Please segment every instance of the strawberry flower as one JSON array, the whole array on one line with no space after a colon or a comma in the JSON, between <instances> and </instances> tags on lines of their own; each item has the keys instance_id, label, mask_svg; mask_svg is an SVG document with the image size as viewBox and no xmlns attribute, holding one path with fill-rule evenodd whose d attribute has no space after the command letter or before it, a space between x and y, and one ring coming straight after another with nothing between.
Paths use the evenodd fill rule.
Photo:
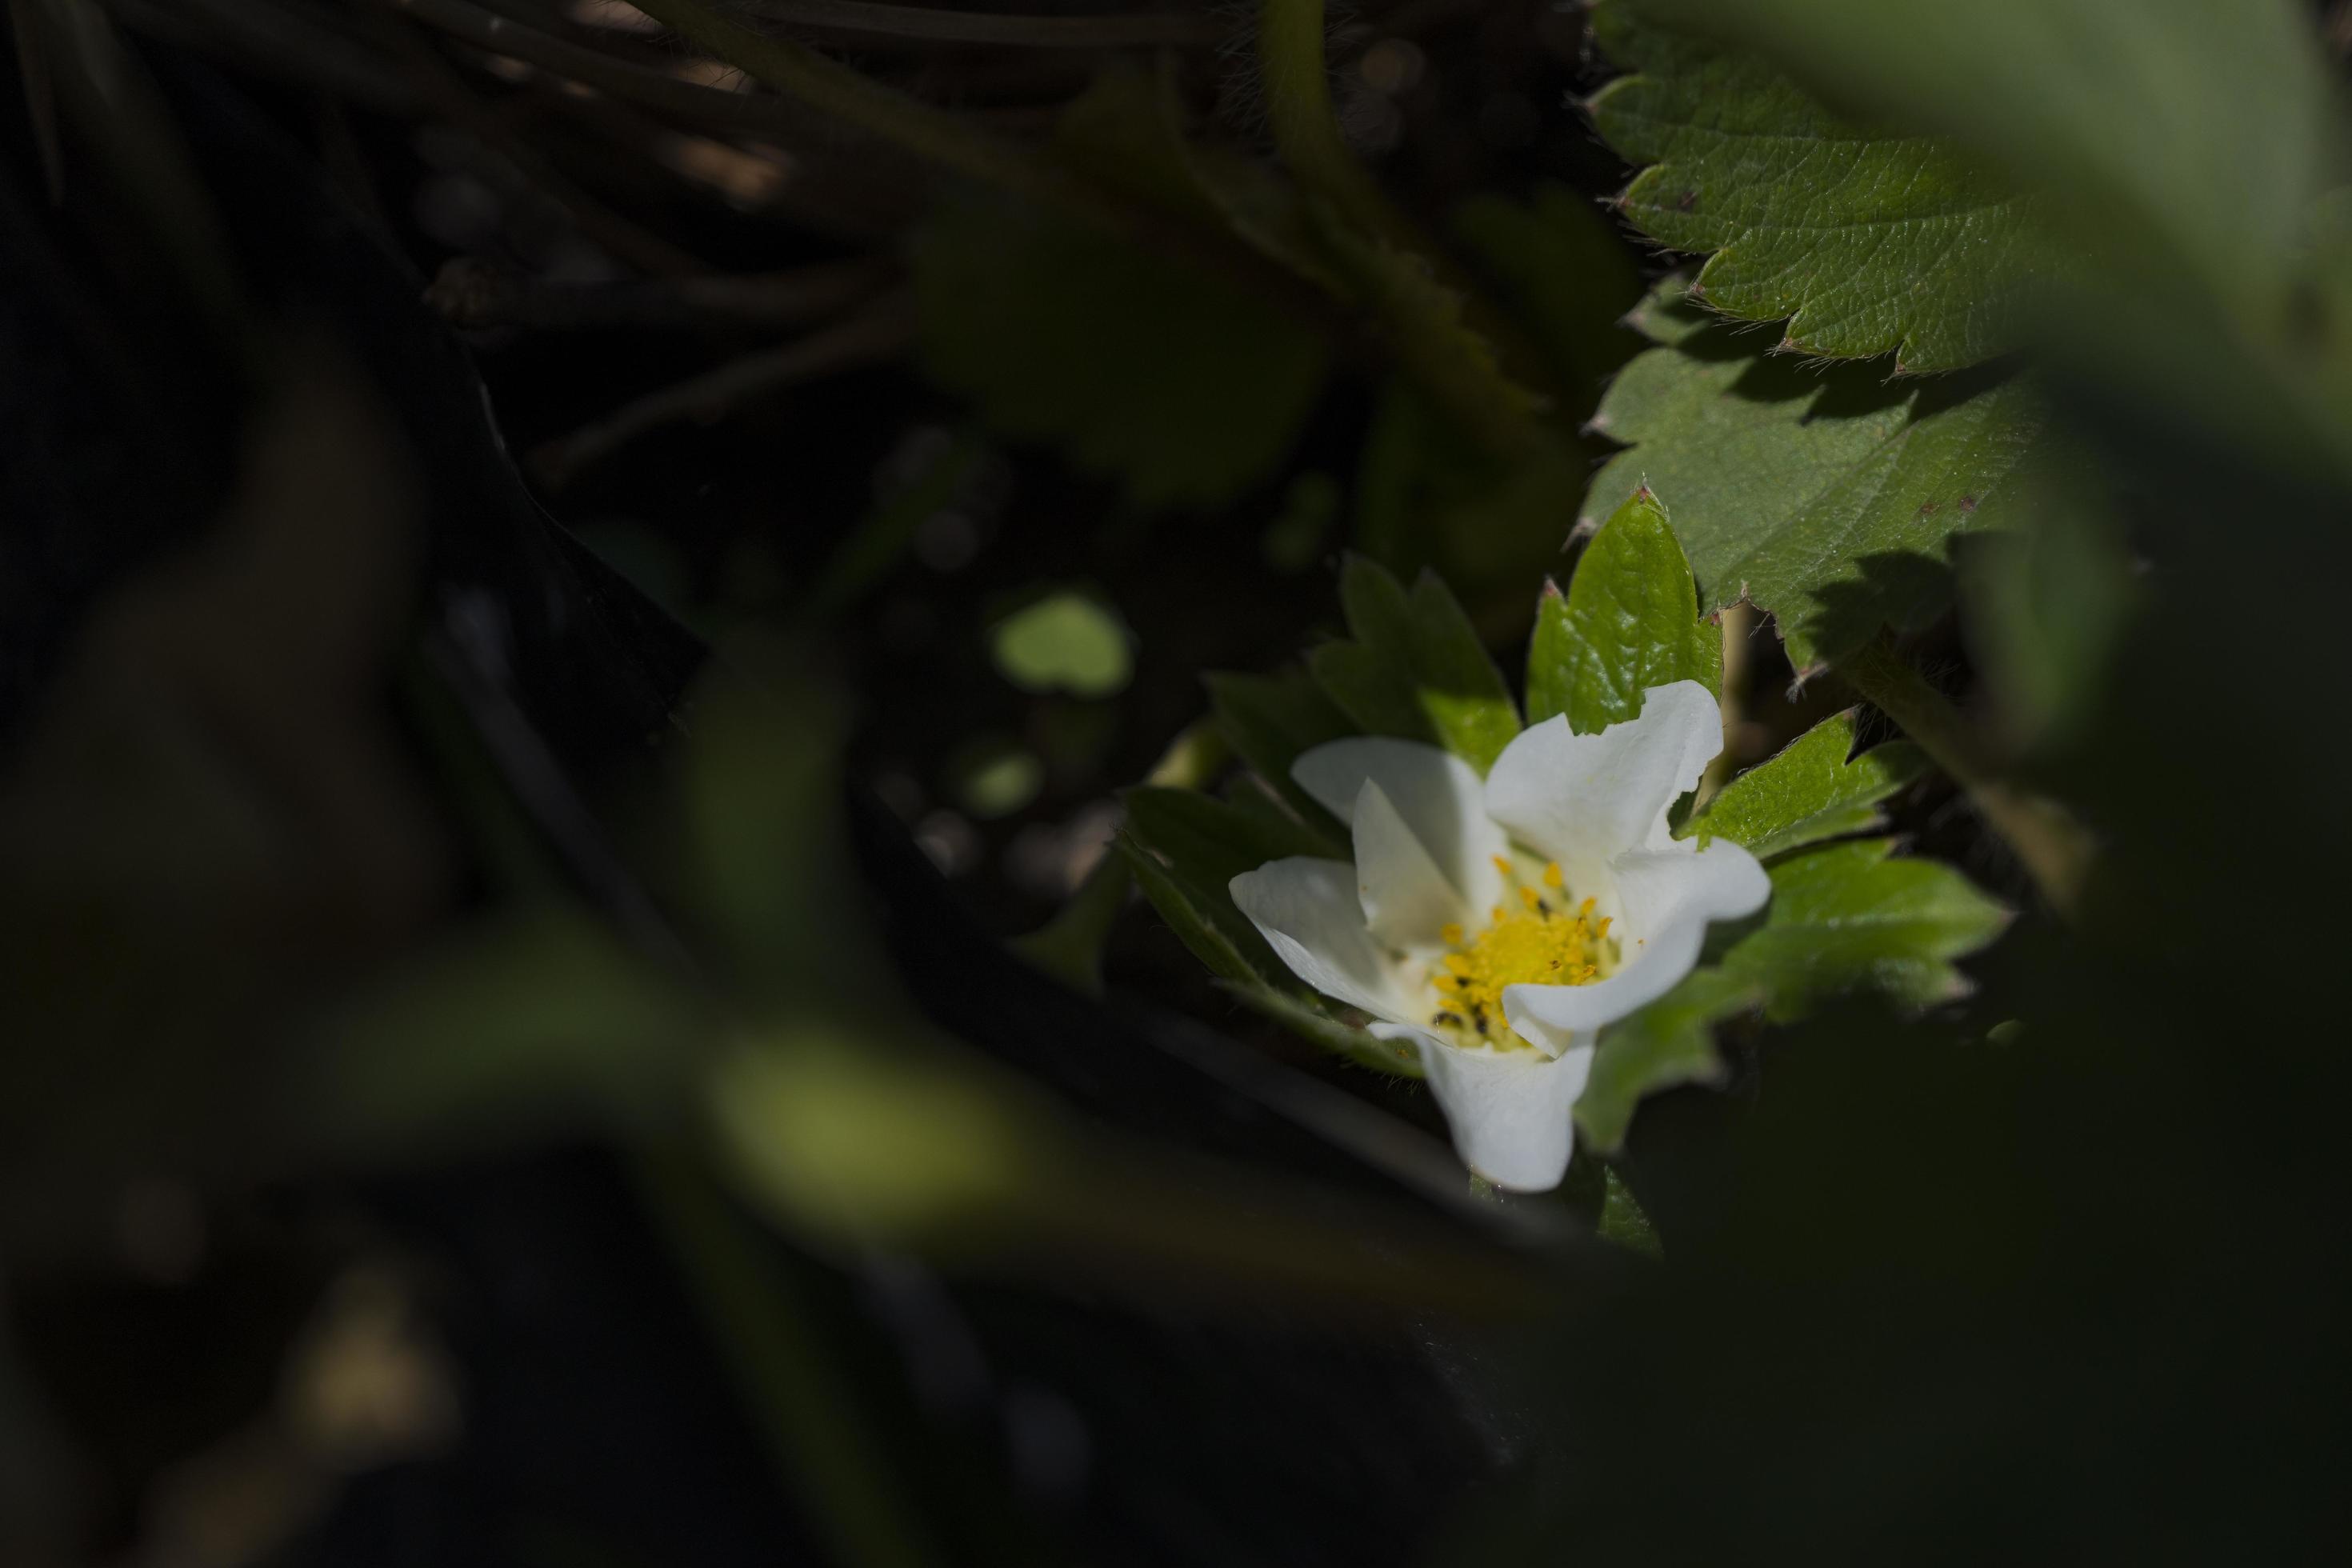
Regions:
<instances>
[{"instance_id":1,"label":"strawberry flower","mask_svg":"<svg viewBox=\"0 0 2352 1568\"><path fill-rule=\"evenodd\" d=\"M1721 748L1720 711L1705 685L1689 679L1647 689L1639 716L1588 735L1572 735L1563 716L1529 727L1507 746L1484 781L1463 758L1422 742L1371 737L1334 741L1298 756L1292 776L1352 830L1353 862L1302 856L1271 862L1232 879L1231 895L1287 966L1315 990L1370 1015L1374 1035L1417 1043L1423 1069L1466 1165L1503 1188L1535 1191L1558 1184L1572 1154L1572 1108L1587 1082L1600 1030L1664 995L1696 964L1708 922L1750 915L1769 899L1771 885L1758 860L1737 843L1675 841L1667 815Z\"/></svg>"}]
</instances>

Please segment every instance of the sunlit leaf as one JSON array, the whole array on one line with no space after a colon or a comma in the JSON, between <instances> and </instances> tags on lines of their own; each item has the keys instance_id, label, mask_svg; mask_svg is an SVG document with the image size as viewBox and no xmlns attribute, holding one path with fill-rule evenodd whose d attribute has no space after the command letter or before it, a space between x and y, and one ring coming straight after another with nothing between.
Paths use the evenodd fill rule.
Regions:
<instances>
[{"instance_id":1,"label":"sunlit leaf","mask_svg":"<svg viewBox=\"0 0 2352 1568\"><path fill-rule=\"evenodd\" d=\"M1909 1005L1927 1006L1964 994L1969 985L1951 962L1986 945L2006 927L2010 913L1952 868L1932 860L1894 857L1891 839L1832 844L1782 860L1770 868L1774 892L1764 926L1739 941L1722 962L1725 975L1759 985L1767 995L1767 1016L1793 1018L1830 994L1874 990Z\"/></svg>"},{"instance_id":2,"label":"sunlit leaf","mask_svg":"<svg viewBox=\"0 0 2352 1568\"><path fill-rule=\"evenodd\" d=\"M1884 822L1877 805L1929 771L1926 756L1907 742L1888 742L1853 758L1856 710L1849 710L1814 726L1777 755L1732 780L1684 830L1683 837L1724 837L1744 846L1764 860L1812 843L1874 829Z\"/></svg>"},{"instance_id":3,"label":"sunlit leaf","mask_svg":"<svg viewBox=\"0 0 2352 1568\"><path fill-rule=\"evenodd\" d=\"M1645 489L1632 496L1596 533L1579 560L1565 595L1547 583L1528 654L1528 717L1530 724L1564 712L1573 731L1587 735L1640 715L1648 689L1686 679L1696 679L1720 695L1722 636L1716 625L1699 620L1691 571L1660 501Z\"/></svg>"},{"instance_id":4,"label":"sunlit leaf","mask_svg":"<svg viewBox=\"0 0 2352 1568\"><path fill-rule=\"evenodd\" d=\"M1800 670L1857 649L1885 626L1915 629L1944 612L1952 601L1950 541L1958 534L2021 524L2081 484L2080 463L2031 377L1986 373L1891 383L1874 366L1816 369L1774 354L1727 327L1715 324L1643 353L1621 373L1594 423L1612 439L1631 444L1593 479L1584 515L1595 522L1645 484L1664 500L1711 610L1748 598L1774 617ZM1652 318L1687 325L1694 310L1659 300Z\"/></svg>"},{"instance_id":5,"label":"sunlit leaf","mask_svg":"<svg viewBox=\"0 0 2352 1568\"><path fill-rule=\"evenodd\" d=\"M1847 358L1895 353L1899 368L1941 371L1977 363L2013 346L2015 305L2054 265L2036 221L2008 183L1946 142L1877 129L1835 114L1768 62L1638 20L1639 6L1609 0L1594 12L1595 26L1612 58L1633 72L1604 88L1590 107L1600 131L1623 157L1645 167L1621 198L1625 216L1669 247L1709 256L1697 288L1714 308L1751 321L1787 321L1788 347Z\"/></svg>"}]
</instances>

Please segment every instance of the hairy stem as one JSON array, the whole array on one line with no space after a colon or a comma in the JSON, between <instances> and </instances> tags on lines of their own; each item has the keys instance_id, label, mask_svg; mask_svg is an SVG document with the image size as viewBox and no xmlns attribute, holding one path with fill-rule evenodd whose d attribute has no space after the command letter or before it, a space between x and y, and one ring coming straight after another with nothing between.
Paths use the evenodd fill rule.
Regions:
<instances>
[{"instance_id":1,"label":"hairy stem","mask_svg":"<svg viewBox=\"0 0 2352 1568\"><path fill-rule=\"evenodd\" d=\"M901 93L800 44L754 32L729 20L703 0L645 0L637 7L698 47L782 92L940 165L996 187L1057 206L1087 205L1076 184L1049 161L968 121Z\"/></svg>"},{"instance_id":2,"label":"hairy stem","mask_svg":"<svg viewBox=\"0 0 2352 1568\"><path fill-rule=\"evenodd\" d=\"M2068 920L2074 918L2095 850L2088 831L2060 805L2023 790L2003 778L1973 726L1913 668L1895 656L1883 638L1834 666L1849 683L1889 717L1964 789L1989 824L2007 841L2053 910Z\"/></svg>"},{"instance_id":3,"label":"hairy stem","mask_svg":"<svg viewBox=\"0 0 2352 1568\"><path fill-rule=\"evenodd\" d=\"M1543 445L1547 437L1533 416L1540 402L1506 374L1492 345L1508 341L1508 329L1447 266L1441 249L1391 204L1346 144L1330 98L1325 47L1325 0L1263 0L1257 39L1273 134L1283 162L1311 197L1320 201L1356 238L1332 246L1335 259L1370 313L1381 322L1403 367L1469 436L1500 458L1522 458Z\"/></svg>"}]
</instances>

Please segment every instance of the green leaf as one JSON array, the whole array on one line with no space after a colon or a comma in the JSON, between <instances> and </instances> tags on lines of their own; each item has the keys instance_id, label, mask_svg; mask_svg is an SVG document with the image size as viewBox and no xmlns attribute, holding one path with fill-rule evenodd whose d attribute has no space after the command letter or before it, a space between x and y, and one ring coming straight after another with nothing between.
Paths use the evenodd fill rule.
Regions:
<instances>
[{"instance_id":1,"label":"green leaf","mask_svg":"<svg viewBox=\"0 0 2352 1568\"><path fill-rule=\"evenodd\" d=\"M1587 735L1639 715L1648 689L1685 679L1696 679L1720 697L1722 638L1718 627L1699 618L1692 574L1662 504L1646 489L1637 490L1595 534L1578 562L1566 595L1547 582L1529 649L1528 717L1530 724L1564 712L1573 732Z\"/></svg>"},{"instance_id":2,"label":"green leaf","mask_svg":"<svg viewBox=\"0 0 2352 1568\"><path fill-rule=\"evenodd\" d=\"M1213 921L1195 900L1196 894L1133 837L1124 832L1113 841L1114 851L1124 857L1149 901L1186 948L1215 975L1234 984L1257 986L1266 984L1257 963L1244 953L1230 933Z\"/></svg>"},{"instance_id":3,"label":"green leaf","mask_svg":"<svg viewBox=\"0 0 2352 1568\"><path fill-rule=\"evenodd\" d=\"M940 384L971 400L989 427L1005 436L1054 441L1079 466L1118 476L1136 504L1151 509L1223 504L1271 473L1289 449L1320 391L1329 348L1320 332L1260 295L1182 258L1153 253L1065 219L1009 203L952 203L937 208L914 240L912 261L924 365Z\"/></svg>"},{"instance_id":4,"label":"green leaf","mask_svg":"<svg viewBox=\"0 0 2352 1568\"><path fill-rule=\"evenodd\" d=\"M999 670L1014 685L1032 692L1065 690L1082 697L1098 698L1113 695L1126 687L1133 668L1127 630L1113 612L1087 595L1060 591L1024 607L999 623L992 634L992 653Z\"/></svg>"},{"instance_id":5,"label":"green leaf","mask_svg":"<svg viewBox=\"0 0 2352 1568\"><path fill-rule=\"evenodd\" d=\"M2014 346L2011 325L2021 300L2052 271L2052 253L2027 205L2006 182L1946 142L1863 125L1831 111L1779 69L1748 53L1727 50L1634 16L1640 7L1606 0L1593 16L1605 49L1635 73L1608 85L1590 105L1600 132L1629 162L1648 164L1620 199L1621 209L1648 234L1676 251L1710 254L1697 287L1715 308L1752 321L1789 319L1785 347L1846 358L1896 353L1898 370L1948 370L1979 363Z\"/></svg>"},{"instance_id":6,"label":"green leaf","mask_svg":"<svg viewBox=\"0 0 2352 1568\"><path fill-rule=\"evenodd\" d=\"M1367 734L1395 736L1446 747L1485 771L1520 729L1517 709L1503 679L1452 593L1433 574L1423 574L1409 595L1385 570L1364 557L1351 555L1342 568L1341 596L1353 640L1327 644L1309 654L1308 667L1331 700Z\"/></svg>"},{"instance_id":7,"label":"green leaf","mask_svg":"<svg viewBox=\"0 0 2352 1568\"><path fill-rule=\"evenodd\" d=\"M1957 535L2029 522L2080 485L2081 458L2056 430L2036 382L1987 372L1890 384L1873 366L1808 368L1789 358L1751 352L1732 330L1714 325L1642 354L1619 375L1593 426L1632 447L1609 460L1588 490L1585 518L1595 521L1645 484L1664 500L1712 611L1746 598L1774 616L1800 674L1864 646L1885 626L1915 630L1946 611L1952 598L1951 542ZM1657 312L1669 321L1687 321L1688 308L1661 303Z\"/></svg>"},{"instance_id":8,"label":"green leaf","mask_svg":"<svg viewBox=\"0 0 2352 1568\"><path fill-rule=\"evenodd\" d=\"M1319 1000L1306 994L1296 994L1265 984L1234 983L1222 987L1246 1006L1310 1043L1359 1065L1396 1077L1423 1078L1417 1047L1409 1042L1381 1039L1366 1030L1340 1022L1323 1010Z\"/></svg>"},{"instance_id":9,"label":"green leaf","mask_svg":"<svg viewBox=\"0 0 2352 1568\"><path fill-rule=\"evenodd\" d=\"M1293 781L1290 770L1297 755L1312 747L1358 732L1306 671L1289 670L1275 677L1214 672L1204 677L1215 724L1232 750L1328 843L1325 852L1338 857L1349 839L1341 826Z\"/></svg>"},{"instance_id":10,"label":"green leaf","mask_svg":"<svg viewBox=\"0 0 2352 1568\"><path fill-rule=\"evenodd\" d=\"M1603 1030L1585 1089L1575 1105L1574 1117L1583 1145L1598 1154L1611 1154L1621 1147L1639 1101L1647 1095L1684 1084L1718 1082L1723 1066L1712 1034L1715 1023L1758 1005L1764 994L1755 981L1713 969L1695 970L1662 998Z\"/></svg>"},{"instance_id":11,"label":"green leaf","mask_svg":"<svg viewBox=\"0 0 2352 1568\"><path fill-rule=\"evenodd\" d=\"M1677 837L1724 837L1748 847L1759 859L1769 859L1810 844L1875 829L1884 824L1876 805L1925 774L1930 767L1925 754L1908 742L1887 742L1849 761L1854 742L1856 710L1848 710L1817 724L1771 759L1733 779Z\"/></svg>"},{"instance_id":12,"label":"green leaf","mask_svg":"<svg viewBox=\"0 0 2352 1568\"><path fill-rule=\"evenodd\" d=\"M2330 74L2308 6L2284 0L1974 0L1967 5L1886 5L1879 0L1642 0L1638 12L1678 27L1705 27L1748 47L1810 82L1891 121L1953 135L2061 196L2053 212L2102 248L2168 248L2235 288L2240 275L2279 268L2293 247L2307 205L2331 173Z\"/></svg>"},{"instance_id":13,"label":"green leaf","mask_svg":"<svg viewBox=\"0 0 2352 1568\"><path fill-rule=\"evenodd\" d=\"M1331 858L1331 847L1318 835L1293 821L1191 790L1146 785L1128 789L1120 795L1129 830L1172 863L1187 879L1221 889L1234 877L1277 859L1300 856Z\"/></svg>"},{"instance_id":14,"label":"green leaf","mask_svg":"<svg viewBox=\"0 0 2352 1568\"><path fill-rule=\"evenodd\" d=\"M1767 1016L1780 1021L1798 1016L1829 994L1874 989L1912 1006L1927 1006L1965 994L1969 984L1951 962L1988 944L2007 924L2011 914L1951 868L1931 860L1891 858L1893 840L1879 839L1830 845L1782 860L1771 868L1773 896L1765 924L1735 945L1721 963L1725 976L1755 984L1767 994Z\"/></svg>"}]
</instances>

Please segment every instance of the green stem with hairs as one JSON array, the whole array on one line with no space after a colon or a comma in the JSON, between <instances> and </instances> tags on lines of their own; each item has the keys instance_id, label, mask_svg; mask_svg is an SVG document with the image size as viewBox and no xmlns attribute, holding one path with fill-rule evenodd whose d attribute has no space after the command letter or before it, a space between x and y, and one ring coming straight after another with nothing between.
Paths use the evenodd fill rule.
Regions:
<instances>
[{"instance_id":1,"label":"green stem with hairs","mask_svg":"<svg viewBox=\"0 0 2352 1568\"><path fill-rule=\"evenodd\" d=\"M703 0L643 0L637 7L697 47L819 110L943 167L1001 189L1053 205L1094 208L1087 192L1051 162L967 119L921 102L798 43L761 34L729 20Z\"/></svg>"},{"instance_id":2,"label":"green stem with hairs","mask_svg":"<svg viewBox=\"0 0 2352 1568\"><path fill-rule=\"evenodd\" d=\"M2074 918L2096 848L2087 830L2059 805L2006 781L1977 731L1965 717L1912 667L1895 656L1884 637L1832 666L1862 695L1885 712L1964 790L1990 825L2008 842L2053 909L2068 921Z\"/></svg>"},{"instance_id":3,"label":"green stem with hairs","mask_svg":"<svg viewBox=\"0 0 2352 1568\"><path fill-rule=\"evenodd\" d=\"M1544 402L1507 375L1493 345L1515 346L1510 327L1447 262L1443 250L1391 204L1344 142L1331 100L1326 57L1324 0L1262 0L1257 41L1273 136L1281 158L1301 186L1350 233L1334 237L1332 258L1386 331L1400 363L1466 433L1499 458L1522 458L1546 446L1550 437L1535 416Z\"/></svg>"}]
</instances>

